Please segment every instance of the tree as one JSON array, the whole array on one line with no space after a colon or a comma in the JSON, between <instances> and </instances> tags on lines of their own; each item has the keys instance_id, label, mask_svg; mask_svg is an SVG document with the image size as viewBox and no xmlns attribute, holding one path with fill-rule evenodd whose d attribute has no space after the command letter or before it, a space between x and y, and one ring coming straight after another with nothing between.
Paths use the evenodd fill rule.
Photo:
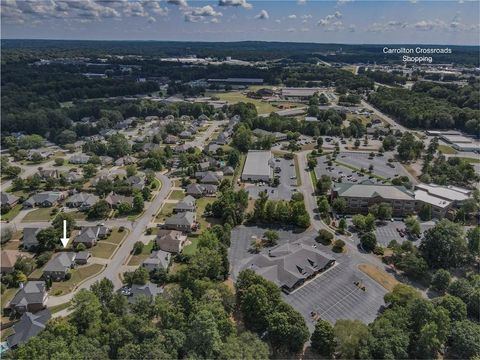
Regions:
<instances>
[{"instance_id":1,"label":"tree","mask_svg":"<svg viewBox=\"0 0 480 360\"><path fill-rule=\"evenodd\" d=\"M340 319L335 322L334 329L335 338L337 347L336 350L341 353L341 359L354 359L359 358L360 343L369 336L369 330L367 325L358 320L344 320Z\"/></svg>"},{"instance_id":2,"label":"tree","mask_svg":"<svg viewBox=\"0 0 480 360\"><path fill-rule=\"evenodd\" d=\"M49 227L42 230L37 234L38 247L39 253L47 250L53 250L61 244L60 239L61 233L53 227Z\"/></svg>"},{"instance_id":3,"label":"tree","mask_svg":"<svg viewBox=\"0 0 480 360\"><path fill-rule=\"evenodd\" d=\"M268 336L273 348L279 352L299 353L302 349L309 336L309 332L304 320L303 316L289 305L284 303L279 307L282 309L277 309L267 317L268 325Z\"/></svg>"},{"instance_id":4,"label":"tree","mask_svg":"<svg viewBox=\"0 0 480 360\"><path fill-rule=\"evenodd\" d=\"M459 358L463 358L465 359L472 358L480 354L480 325L471 321L467 320L462 320L454 323L451 332L449 342L449 350L453 353Z\"/></svg>"},{"instance_id":5,"label":"tree","mask_svg":"<svg viewBox=\"0 0 480 360\"><path fill-rule=\"evenodd\" d=\"M91 290L99 300L103 307L106 307L110 302L113 298L114 294L114 286L111 280L107 279L108 278L104 278L99 281L95 282L91 287Z\"/></svg>"},{"instance_id":6,"label":"tree","mask_svg":"<svg viewBox=\"0 0 480 360\"><path fill-rule=\"evenodd\" d=\"M71 315L73 323L75 324L80 333L86 333L88 330L97 328L100 324L101 309L101 305L99 300L94 294L94 293L85 289L81 289L72 299L72 307L74 310Z\"/></svg>"},{"instance_id":7,"label":"tree","mask_svg":"<svg viewBox=\"0 0 480 360\"><path fill-rule=\"evenodd\" d=\"M274 246L276 245L279 238L278 232L272 230L267 230L263 235L264 240L265 238L265 245L269 247Z\"/></svg>"},{"instance_id":8,"label":"tree","mask_svg":"<svg viewBox=\"0 0 480 360\"><path fill-rule=\"evenodd\" d=\"M432 228L426 231L419 248L423 256L429 265L434 268L443 268L447 269L451 267L455 267L460 266L465 263L466 257L468 252L463 229L461 225L453 223L446 219L443 219Z\"/></svg>"},{"instance_id":9,"label":"tree","mask_svg":"<svg viewBox=\"0 0 480 360\"><path fill-rule=\"evenodd\" d=\"M467 232L468 248L469 251L472 257L479 257L480 255L480 226L476 226L475 228L471 229Z\"/></svg>"},{"instance_id":10,"label":"tree","mask_svg":"<svg viewBox=\"0 0 480 360\"><path fill-rule=\"evenodd\" d=\"M396 142L396 137L392 135L387 135L384 139L382 143L383 147L385 151L390 151L395 149L397 141Z\"/></svg>"},{"instance_id":11,"label":"tree","mask_svg":"<svg viewBox=\"0 0 480 360\"><path fill-rule=\"evenodd\" d=\"M336 344L334 332L334 328L332 326L328 321L322 320L318 320L315 326L315 329L311 337L311 345L313 350L321 355L326 357L331 358L335 350Z\"/></svg>"},{"instance_id":12,"label":"tree","mask_svg":"<svg viewBox=\"0 0 480 360\"><path fill-rule=\"evenodd\" d=\"M347 223L345 219L343 218L341 218L339 222L338 229L339 227L339 231L341 234L345 233L345 232L347 228Z\"/></svg>"},{"instance_id":13,"label":"tree","mask_svg":"<svg viewBox=\"0 0 480 360\"><path fill-rule=\"evenodd\" d=\"M259 339L257 335L248 331L243 331L239 336L233 335L229 336L221 345L218 357L219 360L228 360L236 358L250 360L263 360L269 358L269 349L267 344Z\"/></svg>"},{"instance_id":14,"label":"tree","mask_svg":"<svg viewBox=\"0 0 480 360\"><path fill-rule=\"evenodd\" d=\"M91 219L103 219L107 217L110 211L110 207L108 203L104 200L100 200L96 203L89 209L88 214L88 218Z\"/></svg>"},{"instance_id":15,"label":"tree","mask_svg":"<svg viewBox=\"0 0 480 360\"><path fill-rule=\"evenodd\" d=\"M135 242L133 248L132 253L135 255L140 255L144 248L144 243L140 241L136 241L138 242Z\"/></svg>"},{"instance_id":16,"label":"tree","mask_svg":"<svg viewBox=\"0 0 480 360\"><path fill-rule=\"evenodd\" d=\"M440 270L437 270L432 279L431 286L432 288L442 294L448 289L451 280L451 276L449 272L448 271L443 269L438 269Z\"/></svg>"},{"instance_id":17,"label":"tree","mask_svg":"<svg viewBox=\"0 0 480 360\"><path fill-rule=\"evenodd\" d=\"M385 303L390 304L393 306L397 305L400 306L405 306L411 302L417 299L421 299L420 293L414 288L408 285L400 283L396 285L391 292L387 293L384 297Z\"/></svg>"},{"instance_id":18,"label":"tree","mask_svg":"<svg viewBox=\"0 0 480 360\"><path fill-rule=\"evenodd\" d=\"M467 307L465 303L458 297L448 294L441 297L435 298L433 301L435 306L444 308L448 312L449 316L452 321L461 321L467 319Z\"/></svg>"},{"instance_id":19,"label":"tree","mask_svg":"<svg viewBox=\"0 0 480 360\"><path fill-rule=\"evenodd\" d=\"M201 358L215 358L220 351L222 341L220 335L215 318L212 313L206 310L202 310L195 314L190 324L187 336L187 343L188 349Z\"/></svg>"},{"instance_id":20,"label":"tree","mask_svg":"<svg viewBox=\"0 0 480 360\"><path fill-rule=\"evenodd\" d=\"M271 303L266 289L262 286L257 284L258 285L252 285L243 292L240 306L247 328L260 333L267 329L267 317L273 310L274 304Z\"/></svg>"},{"instance_id":21,"label":"tree","mask_svg":"<svg viewBox=\"0 0 480 360\"><path fill-rule=\"evenodd\" d=\"M136 165L132 164L126 166L126 171L127 177L129 177L133 176L137 173L137 169Z\"/></svg>"},{"instance_id":22,"label":"tree","mask_svg":"<svg viewBox=\"0 0 480 360\"><path fill-rule=\"evenodd\" d=\"M252 131L246 127L242 124L240 124L237 129L234 133L232 139L232 143L236 148L242 152L246 152L247 151L251 148L252 144Z\"/></svg>"},{"instance_id":23,"label":"tree","mask_svg":"<svg viewBox=\"0 0 480 360\"><path fill-rule=\"evenodd\" d=\"M316 158L314 157L309 157L308 160L307 164L309 169L312 170L316 167L318 163Z\"/></svg>"},{"instance_id":24,"label":"tree","mask_svg":"<svg viewBox=\"0 0 480 360\"><path fill-rule=\"evenodd\" d=\"M86 164L82 166L83 171L83 175L85 179L89 179L93 177L97 173L97 169L95 165L91 164Z\"/></svg>"},{"instance_id":25,"label":"tree","mask_svg":"<svg viewBox=\"0 0 480 360\"><path fill-rule=\"evenodd\" d=\"M402 160L407 161L415 160L419 158L422 152L423 148L423 141L415 141L415 136L410 132L405 132L402 136L398 145L397 149L399 158Z\"/></svg>"},{"instance_id":26,"label":"tree","mask_svg":"<svg viewBox=\"0 0 480 360\"><path fill-rule=\"evenodd\" d=\"M132 211L132 206L130 203L124 202L119 204L117 209L118 209L119 214L124 215L130 214Z\"/></svg>"},{"instance_id":27,"label":"tree","mask_svg":"<svg viewBox=\"0 0 480 360\"><path fill-rule=\"evenodd\" d=\"M347 208L347 203L345 199L343 198L335 198L332 203L332 207L335 211L337 213L341 213L339 214L345 213L345 212Z\"/></svg>"},{"instance_id":28,"label":"tree","mask_svg":"<svg viewBox=\"0 0 480 360\"><path fill-rule=\"evenodd\" d=\"M431 220L432 216L432 209L430 204L423 204L418 214L421 220L423 221L427 221Z\"/></svg>"},{"instance_id":29,"label":"tree","mask_svg":"<svg viewBox=\"0 0 480 360\"><path fill-rule=\"evenodd\" d=\"M381 203L379 204L375 204L369 208L369 213L373 214L376 218L383 221L391 218L392 214L392 206L387 203Z\"/></svg>"},{"instance_id":30,"label":"tree","mask_svg":"<svg viewBox=\"0 0 480 360\"><path fill-rule=\"evenodd\" d=\"M56 166L61 166L63 165L65 160L62 158L55 158L55 160L54 161Z\"/></svg>"},{"instance_id":31,"label":"tree","mask_svg":"<svg viewBox=\"0 0 480 360\"><path fill-rule=\"evenodd\" d=\"M321 197L323 198L319 198L318 203L318 212L321 214L328 214L330 210L330 205L326 197Z\"/></svg>"},{"instance_id":32,"label":"tree","mask_svg":"<svg viewBox=\"0 0 480 360\"><path fill-rule=\"evenodd\" d=\"M131 286L133 284L141 285L145 285L149 279L149 275L147 270L143 267L138 267L135 271L131 272L125 272L124 275L124 279L127 284Z\"/></svg>"},{"instance_id":33,"label":"tree","mask_svg":"<svg viewBox=\"0 0 480 360\"><path fill-rule=\"evenodd\" d=\"M321 149L323 145L323 138L319 136L317 139L317 149Z\"/></svg>"},{"instance_id":34,"label":"tree","mask_svg":"<svg viewBox=\"0 0 480 360\"><path fill-rule=\"evenodd\" d=\"M131 151L131 147L128 141L124 135L120 133L116 133L108 138L107 143L108 150L108 154L114 158L119 158L129 154Z\"/></svg>"},{"instance_id":35,"label":"tree","mask_svg":"<svg viewBox=\"0 0 480 360\"><path fill-rule=\"evenodd\" d=\"M375 234L372 232L368 232L364 234L360 237L360 242L364 250L368 252L373 251L377 245L377 240Z\"/></svg>"},{"instance_id":36,"label":"tree","mask_svg":"<svg viewBox=\"0 0 480 360\"><path fill-rule=\"evenodd\" d=\"M10 178L16 178L21 172L22 171L20 167L16 166L8 166L3 172L4 174Z\"/></svg>"},{"instance_id":37,"label":"tree","mask_svg":"<svg viewBox=\"0 0 480 360\"><path fill-rule=\"evenodd\" d=\"M133 201L133 205L132 209L134 213L141 213L144 209L144 200L141 194L139 193L138 193L134 196Z\"/></svg>"},{"instance_id":38,"label":"tree","mask_svg":"<svg viewBox=\"0 0 480 360\"><path fill-rule=\"evenodd\" d=\"M327 175L322 175L317 181L316 187L319 194L326 194L330 189L332 185L332 183L331 178Z\"/></svg>"},{"instance_id":39,"label":"tree","mask_svg":"<svg viewBox=\"0 0 480 360\"><path fill-rule=\"evenodd\" d=\"M58 213L52 222L52 225L58 232L63 234L64 221L66 221L67 235L70 235L71 231L76 227L76 222L72 214L66 213Z\"/></svg>"},{"instance_id":40,"label":"tree","mask_svg":"<svg viewBox=\"0 0 480 360\"><path fill-rule=\"evenodd\" d=\"M346 244L345 241L341 240L342 239L338 239L334 242L332 250L338 253L343 252L344 248Z\"/></svg>"},{"instance_id":41,"label":"tree","mask_svg":"<svg viewBox=\"0 0 480 360\"><path fill-rule=\"evenodd\" d=\"M404 220L408 233L409 233L415 236L420 236L421 232L420 222L417 220L415 216L409 216Z\"/></svg>"}]
</instances>

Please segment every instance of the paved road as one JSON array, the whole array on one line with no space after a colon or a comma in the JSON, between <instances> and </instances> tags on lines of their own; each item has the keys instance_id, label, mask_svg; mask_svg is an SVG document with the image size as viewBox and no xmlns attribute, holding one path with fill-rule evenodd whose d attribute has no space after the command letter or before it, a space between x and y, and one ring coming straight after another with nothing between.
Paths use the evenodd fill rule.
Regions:
<instances>
[{"instance_id":1,"label":"paved road","mask_svg":"<svg viewBox=\"0 0 480 360\"><path fill-rule=\"evenodd\" d=\"M47 302L47 306L51 307L57 305L70 301L76 292L81 289L88 288L94 283L104 278L108 278L113 282L115 289L121 288L122 284L119 275L122 271L123 266L129 256L135 242L139 240L147 227L149 226L154 216L157 212L169 193L172 185L170 179L165 175L158 173L156 175L162 183L162 188L141 218L131 223L131 230L129 234L108 264L104 271L83 283L73 292L63 296L56 297L50 296ZM53 315L56 316L64 316L65 312L60 312Z\"/></svg>"},{"instance_id":2,"label":"paved road","mask_svg":"<svg viewBox=\"0 0 480 360\"><path fill-rule=\"evenodd\" d=\"M206 142L215 131L222 125L224 125L228 123L228 121L224 120L222 121L215 121L211 124L209 126L203 133L200 133L200 136L196 136L194 140L185 143L202 150L203 150L206 144Z\"/></svg>"},{"instance_id":3,"label":"paved road","mask_svg":"<svg viewBox=\"0 0 480 360\"><path fill-rule=\"evenodd\" d=\"M396 121L392 118L386 115L382 112L381 112L377 109L365 101L363 99L361 102L362 106L374 112L374 114L384 120L392 126L392 128L401 130L402 131L408 131L410 130L401 125Z\"/></svg>"}]
</instances>

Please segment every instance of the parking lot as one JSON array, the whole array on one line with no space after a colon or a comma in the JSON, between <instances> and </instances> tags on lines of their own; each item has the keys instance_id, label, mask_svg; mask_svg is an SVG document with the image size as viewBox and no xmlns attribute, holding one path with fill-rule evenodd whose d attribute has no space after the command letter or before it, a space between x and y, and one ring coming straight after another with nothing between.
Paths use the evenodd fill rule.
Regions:
<instances>
[{"instance_id":1,"label":"parking lot","mask_svg":"<svg viewBox=\"0 0 480 360\"><path fill-rule=\"evenodd\" d=\"M323 175L327 175L331 177L333 181L338 181L341 177L341 182L348 183L356 183L368 179L374 182L382 183L382 181L368 175L369 174L364 174L358 173L347 167L332 163L332 167L328 165L328 160L323 156L317 158L317 165L315 168L315 173L318 179Z\"/></svg>"},{"instance_id":2,"label":"parking lot","mask_svg":"<svg viewBox=\"0 0 480 360\"><path fill-rule=\"evenodd\" d=\"M384 305L383 297L387 291L382 287L358 269L359 259L350 255L333 253L331 249L315 242L316 233L312 231L297 233L290 230L276 230L279 234L278 245L302 240L305 244L316 245L318 249L333 256L336 260L336 265L303 285L289 294L281 293L285 301L291 305L303 315L310 330L313 331L316 321L312 316L312 312L317 316L333 323L339 319L358 319L367 323L373 321L382 305ZM234 281L241 270L247 267L257 255L249 252L250 244L254 237L261 237L268 228L238 226L232 230L229 257L232 277ZM366 291L362 290L353 283L359 281L366 287ZM261 251L267 252L268 248Z\"/></svg>"},{"instance_id":3,"label":"parking lot","mask_svg":"<svg viewBox=\"0 0 480 360\"><path fill-rule=\"evenodd\" d=\"M384 156L375 156L371 158L368 153L351 152L340 152L337 161L354 167L359 169L363 168L367 170L369 169L370 165L373 165L373 173L385 179L392 178L399 176L408 176L408 173L400 163L396 162L388 163L389 158L393 157L393 153L385 153Z\"/></svg>"},{"instance_id":4,"label":"parking lot","mask_svg":"<svg viewBox=\"0 0 480 360\"><path fill-rule=\"evenodd\" d=\"M391 240L395 240L399 243L403 243L406 239L407 240L413 241L417 246L420 241L420 239L411 238L407 235L401 236L400 232L396 229L405 230L405 226L404 222L399 220L392 221L394 222L389 221L381 224L377 223L375 234L377 238L377 242L382 246L387 247ZM355 243L359 243L359 238L358 233L354 232L351 218L348 218L347 221L349 228L352 232L352 239ZM434 222L430 221L428 222L420 223L422 233L428 229L434 226Z\"/></svg>"},{"instance_id":5,"label":"parking lot","mask_svg":"<svg viewBox=\"0 0 480 360\"><path fill-rule=\"evenodd\" d=\"M275 200L290 200L292 193L296 190L297 184L296 173L294 164L294 160L289 160L282 158L275 158L275 168L279 168L281 172L274 172L274 175L279 176L280 182L279 187L272 187L264 183L259 183L251 184L249 183L245 184L245 190L249 191L249 196L254 199L258 198L260 192L267 190L270 199Z\"/></svg>"}]
</instances>

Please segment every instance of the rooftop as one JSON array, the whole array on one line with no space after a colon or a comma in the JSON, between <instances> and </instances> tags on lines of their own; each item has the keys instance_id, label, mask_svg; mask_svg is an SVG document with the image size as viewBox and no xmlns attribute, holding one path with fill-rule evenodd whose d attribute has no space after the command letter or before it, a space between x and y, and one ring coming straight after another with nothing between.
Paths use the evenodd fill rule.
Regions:
<instances>
[{"instance_id":1,"label":"rooftop","mask_svg":"<svg viewBox=\"0 0 480 360\"><path fill-rule=\"evenodd\" d=\"M245 175L258 175L271 176L272 172L272 169L269 163L272 158L272 152L269 150L249 150L246 161L244 166L243 173Z\"/></svg>"}]
</instances>

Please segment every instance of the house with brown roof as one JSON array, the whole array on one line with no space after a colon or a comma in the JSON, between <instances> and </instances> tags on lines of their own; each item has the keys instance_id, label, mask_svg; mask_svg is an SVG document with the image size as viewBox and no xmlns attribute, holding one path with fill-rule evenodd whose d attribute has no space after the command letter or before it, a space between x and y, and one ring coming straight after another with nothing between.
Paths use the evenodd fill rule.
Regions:
<instances>
[{"instance_id":1,"label":"house with brown roof","mask_svg":"<svg viewBox=\"0 0 480 360\"><path fill-rule=\"evenodd\" d=\"M172 230L159 230L156 240L156 244L161 250L172 253L180 253L187 244L187 236L180 231Z\"/></svg>"},{"instance_id":2,"label":"house with brown roof","mask_svg":"<svg viewBox=\"0 0 480 360\"><path fill-rule=\"evenodd\" d=\"M17 260L20 255L20 252L16 250L2 250L0 251L1 257L1 273L3 274L10 273L14 271L14 267Z\"/></svg>"}]
</instances>

